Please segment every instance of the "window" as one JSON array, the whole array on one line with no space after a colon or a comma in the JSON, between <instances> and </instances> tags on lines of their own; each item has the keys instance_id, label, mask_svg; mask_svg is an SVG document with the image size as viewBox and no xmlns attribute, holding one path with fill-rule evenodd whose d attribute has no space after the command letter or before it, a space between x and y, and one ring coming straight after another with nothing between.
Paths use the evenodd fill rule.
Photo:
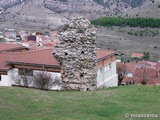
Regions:
<instances>
[{"instance_id":1,"label":"window","mask_svg":"<svg viewBox=\"0 0 160 120\"><path fill-rule=\"evenodd\" d=\"M33 71L32 70L24 69L20 68L19 70L18 68L18 75L22 75L33 76Z\"/></svg>"},{"instance_id":2,"label":"window","mask_svg":"<svg viewBox=\"0 0 160 120\"><path fill-rule=\"evenodd\" d=\"M109 67L110 69L112 67L110 62Z\"/></svg>"},{"instance_id":3,"label":"window","mask_svg":"<svg viewBox=\"0 0 160 120\"><path fill-rule=\"evenodd\" d=\"M0 82L1 80L1 73L0 75Z\"/></svg>"},{"instance_id":4,"label":"window","mask_svg":"<svg viewBox=\"0 0 160 120\"><path fill-rule=\"evenodd\" d=\"M133 73L127 73L127 75L125 76L129 77L133 77Z\"/></svg>"}]
</instances>

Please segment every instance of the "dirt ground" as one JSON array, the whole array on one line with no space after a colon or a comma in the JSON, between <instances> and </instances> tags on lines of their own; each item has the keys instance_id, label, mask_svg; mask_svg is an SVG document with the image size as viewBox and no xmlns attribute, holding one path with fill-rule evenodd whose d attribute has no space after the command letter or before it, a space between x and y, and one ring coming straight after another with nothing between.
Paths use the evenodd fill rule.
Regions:
<instances>
[{"instance_id":1,"label":"dirt ground","mask_svg":"<svg viewBox=\"0 0 160 120\"><path fill-rule=\"evenodd\" d=\"M135 28L127 27L123 28L115 27L110 28L98 27L97 30L97 47L104 49L116 50L119 53L131 54L133 52L142 53L146 52L150 52L151 57L151 61L159 61L160 59L160 32L160 28L146 28L150 31L158 31L159 33L155 36L153 36L153 37L149 35L145 36L145 35L141 37L141 36L132 35L128 34L128 31L132 31L130 30L137 31L141 31L147 29L145 28ZM123 31L124 32L120 32L118 31L119 29Z\"/></svg>"}]
</instances>

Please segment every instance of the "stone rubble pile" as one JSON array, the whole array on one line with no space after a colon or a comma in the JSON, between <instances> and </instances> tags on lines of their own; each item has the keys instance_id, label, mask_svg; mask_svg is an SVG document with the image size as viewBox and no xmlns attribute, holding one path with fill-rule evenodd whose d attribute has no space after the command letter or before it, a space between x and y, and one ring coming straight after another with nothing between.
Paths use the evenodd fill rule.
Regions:
<instances>
[{"instance_id":1,"label":"stone rubble pile","mask_svg":"<svg viewBox=\"0 0 160 120\"><path fill-rule=\"evenodd\" d=\"M85 18L81 17L77 17L72 20L69 24L65 25L65 31L59 33L60 43L59 45L54 46L53 53L54 56L57 60L61 66L62 88L65 90L78 90L83 91L95 89L96 83L96 78L97 74L96 67L96 29L91 25L89 20Z\"/></svg>"}]
</instances>

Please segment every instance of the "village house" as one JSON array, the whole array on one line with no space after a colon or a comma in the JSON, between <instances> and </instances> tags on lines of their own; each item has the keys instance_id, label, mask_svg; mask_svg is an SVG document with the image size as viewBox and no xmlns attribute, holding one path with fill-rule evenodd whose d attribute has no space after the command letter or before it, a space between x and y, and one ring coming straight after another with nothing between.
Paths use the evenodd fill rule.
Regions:
<instances>
[{"instance_id":1,"label":"village house","mask_svg":"<svg viewBox=\"0 0 160 120\"><path fill-rule=\"evenodd\" d=\"M9 65L6 64L8 63L4 62L6 61L4 60L11 59L10 56L12 54L8 53L0 53L0 86L9 86L8 79L8 71L13 67Z\"/></svg>"},{"instance_id":2,"label":"village house","mask_svg":"<svg viewBox=\"0 0 160 120\"><path fill-rule=\"evenodd\" d=\"M143 60L143 61L132 62L126 63L117 63L120 64L125 64L126 68L124 68L126 72L125 77L122 81L122 85L126 85L131 83L131 81L134 81L135 84L144 84L142 83L146 84L151 85L160 85L160 62L152 62ZM145 83L144 82L145 82L147 83Z\"/></svg>"},{"instance_id":3,"label":"village house","mask_svg":"<svg viewBox=\"0 0 160 120\"><path fill-rule=\"evenodd\" d=\"M42 48L44 49L40 49L26 52L12 53L0 53L0 79L0 86L11 86L16 84L15 82L16 76L19 76L20 71L24 70L27 72L32 73L28 75L33 75L38 72L45 71L46 73L50 73L53 77L61 77L61 72L60 74L61 69L60 66L54 57L52 53L52 48ZM117 82L116 65L116 60L115 51L112 51L97 49L97 80L96 82L97 88L110 87L117 86ZM51 89L54 89L54 85L53 88Z\"/></svg>"},{"instance_id":4,"label":"village house","mask_svg":"<svg viewBox=\"0 0 160 120\"><path fill-rule=\"evenodd\" d=\"M117 82L116 66L116 54L115 56L116 52L114 51L104 50L98 49L97 52L97 71L98 69L97 74L97 88L108 87L109 87L117 86L118 82L117 84L118 80Z\"/></svg>"},{"instance_id":5,"label":"village house","mask_svg":"<svg viewBox=\"0 0 160 120\"><path fill-rule=\"evenodd\" d=\"M21 44L26 47L28 47L33 50L35 50L43 48L54 47L52 46L59 43L59 39L53 36L46 35L42 35L42 33L40 32L36 32L36 33L31 35L27 35L24 37L23 38L23 39L20 44ZM55 36L57 36L56 34Z\"/></svg>"},{"instance_id":6,"label":"village house","mask_svg":"<svg viewBox=\"0 0 160 120\"><path fill-rule=\"evenodd\" d=\"M0 86L8 86L9 82L8 84L8 71L13 67L9 65L7 65L7 62L6 64L5 60L10 59L12 59L13 54L18 53L20 53L28 51L29 49L20 45L11 44L1 43L0 46Z\"/></svg>"}]
</instances>

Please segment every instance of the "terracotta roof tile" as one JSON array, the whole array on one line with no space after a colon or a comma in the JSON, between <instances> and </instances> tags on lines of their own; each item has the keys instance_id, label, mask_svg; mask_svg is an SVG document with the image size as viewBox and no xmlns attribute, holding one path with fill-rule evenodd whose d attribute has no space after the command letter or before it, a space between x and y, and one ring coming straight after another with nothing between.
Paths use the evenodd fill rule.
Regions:
<instances>
[{"instance_id":1,"label":"terracotta roof tile","mask_svg":"<svg viewBox=\"0 0 160 120\"><path fill-rule=\"evenodd\" d=\"M129 63L125 63L126 65L126 69L127 73L133 73L134 75L136 68L136 62L131 62Z\"/></svg>"},{"instance_id":2,"label":"terracotta roof tile","mask_svg":"<svg viewBox=\"0 0 160 120\"><path fill-rule=\"evenodd\" d=\"M114 56L116 52L115 51L107 50L97 49L97 60L102 59L106 57L110 57L109 56L114 54Z\"/></svg>"},{"instance_id":3,"label":"terracotta roof tile","mask_svg":"<svg viewBox=\"0 0 160 120\"><path fill-rule=\"evenodd\" d=\"M24 63L33 64L48 65L55 66L59 66L58 62L56 60L53 56L52 54L52 50L50 49L41 49L43 50L32 51L20 54L15 55L14 58L9 62Z\"/></svg>"},{"instance_id":4,"label":"terracotta roof tile","mask_svg":"<svg viewBox=\"0 0 160 120\"><path fill-rule=\"evenodd\" d=\"M140 58L144 56L144 54L136 53L132 53L131 57L132 55L132 57L136 57Z\"/></svg>"},{"instance_id":5,"label":"terracotta roof tile","mask_svg":"<svg viewBox=\"0 0 160 120\"><path fill-rule=\"evenodd\" d=\"M135 75L136 76L143 76L141 75L146 74L146 77L149 78L154 78L158 77L157 69L151 68L136 68Z\"/></svg>"},{"instance_id":6,"label":"terracotta roof tile","mask_svg":"<svg viewBox=\"0 0 160 120\"><path fill-rule=\"evenodd\" d=\"M7 60L11 60L13 55L14 54L8 53L0 53L0 71L6 71L10 69L12 67L5 62Z\"/></svg>"},{"instance_id":7,"label":"terracotta roof tile","mask_svg":"<svg viewBox=\"0 0 160 120\"><path fill-rule=\"evenodd\" d=\"M45 49L44 49L28 52L22 53L14 56L14 58L10 61L7 62L25 63L32 64L37 64L50 65L59 66L58 62L57 61L54 57L52 53L52 49L51 48L47 49L49 48ZM97 51L97 59L100 59L106 57L115 53L114 51L100 50L99 48Z\"/></svg>"},{"instance_id":8,"label":"terracotta roof tile","mask_svg":"<svg viewBox=\"0 0 160 120\"><path fill-rule=\"evenodd\" d=\"M155 65L155 67L160 69L160 62L156 62L158 63Z\"/></svg>"},{"instance_id":9,"label":"terracotta roof tile","mask_svg":"<svg viewBox=\"0 0 160 120\"><path fill-rule=\"evenodd\" d=\"M0 43L0 52L4 51L8 51L13 50L26 48L24 46L12 44Z\"/></svg>"}]
</instances>

